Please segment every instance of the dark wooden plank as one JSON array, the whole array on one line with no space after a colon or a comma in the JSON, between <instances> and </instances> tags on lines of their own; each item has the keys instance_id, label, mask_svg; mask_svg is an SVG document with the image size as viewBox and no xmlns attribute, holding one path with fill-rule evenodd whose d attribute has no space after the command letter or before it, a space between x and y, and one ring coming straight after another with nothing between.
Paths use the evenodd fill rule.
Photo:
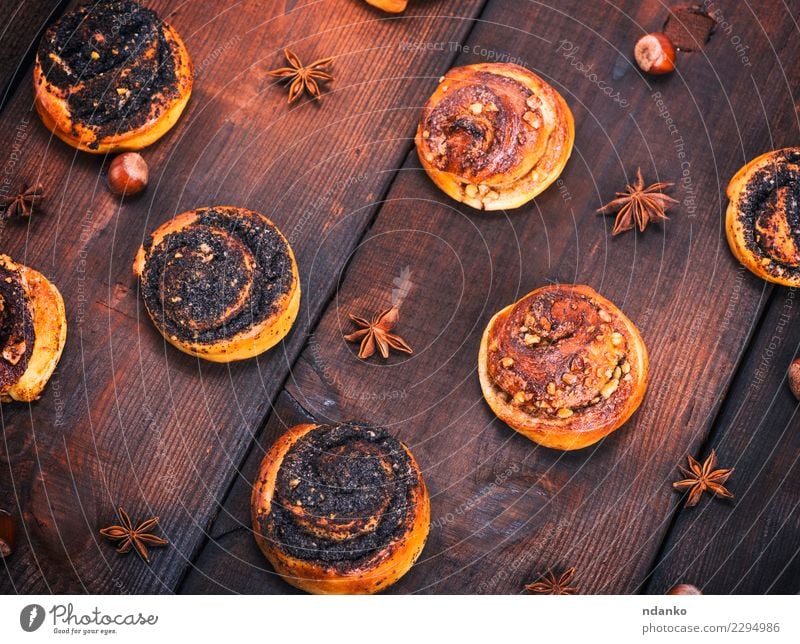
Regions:
<instances>
[{"instance_id":1,"label":"dark wooden plank","mask_svg":"<svg viewBox=\"0 0 800 644\"><path fill-rule=\"evenodd\" d=\"M60 14L69 0L7 0L0 5L0 107L4 105L16 83L29 73L28 68L32 61L39 38L45 27Z\"/></svg>"},{"instance_id":2,"label":"dark wooden plank","mask_svg":"<svg viewBox=\"0 0 800 644\"><path fill-rule=\"evenodd\" d=\"M793 92L800 70L792 54L799 37L779 9L725 4L724 15L751 53L749 66L738 58L731 34L720 30L702 53L680 56L678 75L655 81L641 77L628 58L641 29L657 29L666 17L661 3L588 3L577 1L544 3L490 2L458 63L508 57L529 65L563 92L576 115L576 151L559 183L528 206L507 215L475 213L448 200L432 186L411 154L304 353L293 369L287 392L317 419L360 418L387 425L409 444L422 465L432 496L433 526L421 560L392 592L517 593L535 573L575 564L582 592L640 592L678 501L670 486L676 462L704 441L771 288L739 268L727 249L723 226L726 181L744 161L770 147L792 144L797 125ZM547 281L586 282L618 303L640 327L651 354L651 386L642 408L627 426L593 448L565 454L537 447L495 420L482 400L474 369L480 333L493 312ZM187 592L216 591L223 588L246 592L286 591L259 565L246 520L250 478L262 453L254 451L211 534L225 536L202 555L183 588ZM665 226L611 240L610 223L593 211L625 183L639 164L651 180L679 181L688 166L687 180L674 190L682 202ZM372 312L389 303L398 278L411 282L398 330L416 350L415 355L361 363L341 335L350 331L347 312ZM628 107L604 95L595 78L611 86ZM678 130L671 130L661 110L668 110ZM289 408L277 406L280 417L292 417Z\"/></svg>"},{"instance_id":3,"label":"dark wooden plank","mask_svg":"<svg viewBox=\"0 0 800 644\"><path fill-rule=\"evenodd\" d=\"M298 590L284 583L274 572L264 558L252 536L249 500L251 482L255 480L260 462L276 437L294 425L314 421L284 390L278 397L266 427L259 437L243 469L237 472L233 488L238 502L224 504L208 532L208 539L189 571L186 582L179 588L179 592L200 593L280 593L302 594ZM217 567L222 563L226 566L224 572Z\"/></svg>"},{"instance_id":4,"label":"dark wooden plank","mask_svg":"<svg viewBox=\"0 0 800 644\"><path fill-rule=\"evenodd\" d=\"M1 232L4 251L50 275L67 301L70 334L59 369L40 403L3 407L4 440L0 452L0 504L23 518L17 552L3 563L0 592L155 592L172 590L193 555L234 474L262 423L307 333L335 285L336 278L411 144L408 139L430 78L439 76L453 54L437 55L401 44L417 40L445 41L462 39L482 1L440 1L420 6L415 15L389 21L361 3L332 0L315 3L243 1L223 10L213 1L187 3L163 0L148 3L169 17L186 41L197 68L196 92L177 127L144 154L151 167L151 187L142 198L121 204L105 190L101 159L79 154L50 138L31 113L31 89L24 83L1 119L3 143L12 139L14 126L23 118L33 120L14 178L41 181L50 188L44 214L25 224L10 223ZM143 236L174 214L195 206L228 202L263 211L285 231L298 257L304 293L299 320L285 343L258 359L230 366L202 364L166 346L141 309L129 266ZM282 63L280 49L289 45L305 59L335 54L336 81L320 106L304 102L289 111L284 93L265 72ZM139 517L157 513L173 547L157 552L149 568L133 557L118 558L110 546L98 540L97 529L113 520L117 504Z\"/></svg>"},{"instance_id":5,"label":"dark wooden plank","mask_svg":"<svg viewBox=\"0 0 800 644\"><path fill-rule=\"evenodd\" d=\"M648 586L648 592L662 593L679 580L695 584L707 593L773 593L796 594L800 592L800 434L798 430L798 401L791 393L786 381L786 369L800 349L800 307L796 290L780 288L771 303L757 338L752 344L728 396L707 450L715 449L722 467L734 467L735 471L728 486L736 497L732 502L704 500L695 508L681 510Z\"/></svg>"}]
</instances>

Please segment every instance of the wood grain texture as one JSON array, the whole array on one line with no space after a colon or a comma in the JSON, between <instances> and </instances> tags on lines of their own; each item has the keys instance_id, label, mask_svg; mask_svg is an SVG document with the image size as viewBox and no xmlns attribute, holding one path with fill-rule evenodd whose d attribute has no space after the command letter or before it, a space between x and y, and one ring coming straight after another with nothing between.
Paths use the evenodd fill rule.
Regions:
<instances>
[{"instance_id":1,"label":"wood grain texture","mask_svg":"<svg viewBox=\"0 0 800 644\"><path fill-rule=\"evenodd\" d=\"M23 76L28 78L28 66L32 61L39 38L45 27L58 16L67 4L67 0L7 0L0 4L0 108L4 105Z\"/></svg>"},{"instance_id":2,"label":"wood grain texture","mask_svg":"<svg viewBox=\"0 0 800 644\"><path fill-rule=\"evenodd\" d=\"M732 501L704 499L697 507L682 510L664 545L648 587L649 592L662 593L676 583L692 583L707 593L773 593L796 594L800 592L800 435L798 431L798 401L789 390L785 371L800 349L800 296L796 290L780 287L771 301L758 335L749 348L746 359L739 370L705 452L715 449L722 467L734 467L735 471L727 486L736 496Z\"/></svg>"},{"instance_id":3,"label":"wood grain texture","mask_svg":"<svg viewBox=\"0 0 800 644\"><path fill-rule=\"evenodd\" d=\"M121 204L104 189L103 160L74 152L48 135L31 112L31 88L22 82L0 117L4 150L21 137L13 181L42 181L50 188L44 214L0 227L2 250L51 276L66 298L71 332L62 362L41 402L1 408L0 505L22 517L17 553L3 561L0 592L295 592L271 571L255 545L249 525L249 486L268 446L288 426L311 419L362 419L386 425L413 449L431 492L433 523L423 558L390 592L517 593L540 572L575 565L580 592L662 592L673 581L695 582L709 592L796 592L798 535L794 408L776 383L798 345L790 332L756 391L746 389L781 317L782 289L759 325L771 288L736 265L724 240L725 185L742 163L768 149L796 143L800 37L784 6L719 1L723 24L702 52L679 55L677 73L658 81L641 76L629 59L637 36L661 26L667 14L662 2L419 1L403 16L390 18L356 0L217 3L153 0L185 38L198 72L195 94L178 126L144 154L151 167L151 187L141 198ZM651 355L651 385L643 406L626 426L596 446L570 455L539 448L494 419L480 394L475 371L479 335L492 313L534 288L552 281L585 282L616 302L641 329ZM200 363L164 345L139 303L129 264L143 236L179 211L215 203L230 203L263 211L283 229L298 256L304 294L297 326L284 343L257 360L228 367ZM419 109L452 60L463 63L513 59L547 78L565 97L577 119L576 149L559 183L517 212L484 214L457 205L436 190L409 151ZM629 181L640 164L647 180L679 181L673 193L682 202L665 225L610 239L611 221L593 212ZM678 462L716 444L723 464L735 464L734 503L707 502L685 513L670 486ZM400 332L416 353L363 363L342 336L352 330L347 313L370 313L401 298ZM264 72L279 65L284 45L306 60L336 54L335 81L319 106L304 102L289 111L285 94ZM173 546L154 552L151 567L100 542L96 530L112 521L118 504L138 519L157 513ZM733 378L751 336L743 372Z\"/></svg>"},{"instance_id":4,"label":"wood grain texture","mask_svg":"<svg viewBox=\"0 0 800 644\"><path fill-rule=\"evenodd\" d=\"M800 70L791 53L799 37L778 7L752 10L739 3L720 4L731 32L719 31L701 54L681 55L677 74L656 81L642 77L630 61L630 52L640 33L659 28L666 17L661 3L583 3L489 2L458 63L518 58L562 91L577 118L576 150L560 181L530 205L508 214L481 214L447 200L424 176L412 152L343 277L338 291L293 370L286 391L317 420L364 419L390 427L415 453L431 491L433 524L423 558L391 592L517 593L540 572L575 565L579 589L591 593L641 593L680 499L671 489L675 466L704 443L771 289L735 264L723 236L725 189L729 177L748 159L768 148L791 144L797 132L794 91ZM651 385L643 406L626 426L595 447L568 455L539 448L494 419L481 398L475 370L479 333L494 312L532 289L550 281L585 282L617 303L641 329L651 355ZM250 479L261 454L254 451L230 495L208 545L182 587L185 592L284 592L289 588L262 571L245 521ZM649 181L679 181L673 193L682 202L665 225L611 239L611 221L593 213L633 176L638 165ZM371 313L390 303L404 284L410 285L397 330L416 350L413 356L361 362L341 336L351 330L347 313ZM274 413L290 418L293 407L282 398ZM750 45L749 65L736 53L736 42ZM730 576L715 586L715 592L736 592ZM775 504L773 521L783 521L791 510ZM746 556L756 561L764 541L754 541ZM770 559L770 566L783 567L792 553ZM774 592L775 586L756 582L753 592ZM280 430L271 422L266 433Z\"/></svg>"},{"instance_id":5,"label":"wood grain texture","mask_svg":"<svg viewBox=\"0 0 800 644\"><path fill-rule=\"evenodd\" d=\"M0 592L171 592L191 559L303 342L326 301L345 262L410 146L408 138L427 88L424 80L438 77L450 59L402 43L462 38L482 2L440 1L419 8L419 16L388 20L359 2L264 2L249 0L221 7L220 2L149 2L179 30L194 59L197 75L193 98L175 129L144 153L151 170L151 185L143 197L120 204L105 188L103 159L77 153L50 137L31 111L31 88L23 83L1 118L3 143L11 142L20 123L28 124L13 179L43 182L49 189L44 211L27 222L10 222L0 230L3 250L47 274L60 287L67 303L70 331L63 359L40 403L4 407L0 478L0 506L12 509L22 522L17 552L3 563ZM197 206L230 203L264 212L283 230L295 250L303 280L304 295L298 322L285 342L260 358L229 366L200 363L168 347L146 318L131 275L131 262L143 236L177 213ZM265 72L281 64L284 45L307 59L334 54L336 78L320 106L305 101L287 110L285 91ZM155 552L150 568L132 556L120 559L96 531L113 521L119 504L135 519L158 514L172 547Z\"/></svg>"}]
</instances>

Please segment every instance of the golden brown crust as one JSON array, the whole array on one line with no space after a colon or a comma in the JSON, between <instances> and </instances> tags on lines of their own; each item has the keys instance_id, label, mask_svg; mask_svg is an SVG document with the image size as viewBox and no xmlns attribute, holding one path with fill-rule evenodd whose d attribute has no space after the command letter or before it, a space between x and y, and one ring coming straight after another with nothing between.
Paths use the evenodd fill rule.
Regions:
<instances>
[{"instance_id":1,"label":"golden brown crust","mask_svg":"<svg viewBox=\"0 0 800 644\"><path fill-rule=\"evenodd\" d=\"M409 0L366 0L367 3L377 8L390 13L402 13L406 8Z\"/></svg>"},{"instance_id":2,"label":"golden brown crust","mask_svg":"<svg viewBox=\"0 0 800 644\"><path fill-rule=\"evenodd\" d=\"M33 72L35 107L44 125L59 138L72 147L88 152L102 154L113 152L139 150L154 143L174 126L187 104L191 94L193 82L193 67L186 47L176 30L166 23L159 22L158 27L170 57L170 87L155 93L147 104L140 107L147 112L139 116L123 110L125 118L99 125L74 116L69 97L77 90L85 88L94 79L91 68L82 74L70 73L70 77L76 77L74 84L65 86L63 70L71 69L57 52L46 46L58 23L49 30L37 55ZM157 55L158 42L154 41L153 46L137 48L134 54L120 61L121 68L103 69L96 78L108 78L104 83L106 90L99 101L114 100L120 97L115 90L132 92L143 91L135 88L129 89L124 87L135 57L148 59L149 65L166 66L149 60ZM108 50L115 44L109 41L120 29L113 25L103 40L103 47ZM117 3L122 11L131 3ZM49 77L59 78L59 83L49 81ZM139 9L138 14L153 13ZM98 3L95 12L102 8L102 3ZM91 11L85 8L79 8L79 12ZM81 37L82 32L76 32L76 37Z\"/></svg>"},{"instance_id":3,"label":"golden brown crust","mask_svg":"<svg viewBox=\"0 0 800 644\"><path fill-rule=\"evenodd\" d=\"M625 423L641 403L647 386L648 354L641 336L633 323L612 303L587 286L553 285L534 290L520 300L497 313L486 327L479 350L478 371L484 397L497 416L517 431L543 446L564 450L579 449L593 444Z\"/></svg>"},{"instance_id":4,"label":"golden brown crust","mask_svg":"<svg viewBox=\"0 0 800 644\"><path fill-rule=\"evenodd\" d=\"M139 279L145 306L152 321L168 342L185 353L211 361L224 363L254 357L274 346L288 334L298 314L300 299L300 281L296 261L289 243L271 221L261 214L239 207L217 206L188 211L161 225L140 248L133 264L134 275Z\"/></svg>"},{"instance_id":5,"label":"golden brown crust","mask_svg":"<svg viewBox=\"0 0 800 644\"><path fill-rule=\"evenodd\" d=\"M30 314L33 327L33 347L27 358L27 364L24 371L18 380L3 387L0 391L0 401L7 402L15 401L30 402L39 398L58 364L66 341L67 323L63 299L57 288L39 272L25 266L14 263L7 255L0 255L0 266L12 271L18 271L24 290L25 303Z\"/></svg>"},{"instance_id":6,"label":"golden brown crust","mask_svg":"<svg viewBox=\"0 0 800 644\"><path fill-rule=\"evenodd\" d=\"M423 167L436 185L452 198L478 209L493 210L517 208L541 193L559 177L570 156L574 140L574 121L571 111L560 94L536 74L520 66L507 63L483 63L452 69L444 76L423 110L416 136L417 151Z\"/></svg>"},{"instance_id":7,"label":"golden brown crust","mask_svg":"<svg viewBox=\"0 0 800 644\"><path fill-rule=\"evenodd\" d=\"M726 233L729 245L736 258L753 273L765 280L788 286L800 286L800 147L794 147L767 152L744 165L732 178L727 189L729 201L726 214Z\"/></svg>"},{"instance_id":8,"label":"golden brown crust","mask_svg":"<svg viewBox=\"0 0 800 644\"><path fill-rule=\"evenodd\" d=\"M418 465L404 444L389 439L403 449L403 460L410 469L408 476L399 476L396 485L404 485L404 509L382 504L383 512L340 524L314 515L293 519L316 536L314 542L340 544L331 547L345 548L348 540L360 535L378 531L380 522L390 521L399 513L403 513L400 526L385 543L356 560L339 563L326 558L322 552L312 552L301 557L285 544L276 540L274 509L278 477L290 451L303 438L318 429L328 431L330 427L314 424L303 424L291 428L276 441L263 460L251 498L252 523L257 544L278 574L295 587L316 594L370 594L379 592L393 584L409 570L424 548L430 524L430 500ZM355 444L355 458L364 458L365 452L358 451L361 446ZM365 426L341 425L337 429L354 427L366 431L372 429ZM380 491L392 486L391 478L381 486ZM347 457L350 452L346 451L335 455ZM335 494L336 485L326 489ZM323 450L321 459L331 456Z\"/></svg>"}]
</instances>

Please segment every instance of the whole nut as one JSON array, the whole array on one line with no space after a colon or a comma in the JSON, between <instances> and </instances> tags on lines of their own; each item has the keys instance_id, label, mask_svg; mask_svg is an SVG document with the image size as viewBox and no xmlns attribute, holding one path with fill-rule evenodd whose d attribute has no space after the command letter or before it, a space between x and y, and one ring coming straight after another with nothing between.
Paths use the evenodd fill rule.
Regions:
<instances>
[{"instance_id":1,"label":"whole nut","mask_svg":"<svg viewBox=\"0 0 800 644\"><path fill-rule=\"evenodd\" d=\"M13 516L4 510L0 510L0 558L4 558L12 554L15 544L16 528Z\"/></svg>"},{"instance_id":2,"label":"whole nut","mask_svg":"<svg viewBox=\"0 0 800 644\"><path fill-rule=\"evenodd\" d=\"M666 594L669 595L700 595L704 594L695 586L690 584L678 584L669 589Z\"/></svg>"},{"instance_id":3,"label":"whole nut","mask_svg":"<svg viewBox=\"0 0 800 644\"><path fill-rule=\"evenodd\" d=\"M788 380L790 388L796 398L800 399L800 358L796 358L790 365L788 371Z\"/></svg>"},{"instance_id":4,"label":"whole nut","mask_svg":"<svg viewBox=\"0 0 800 644\"><path fill-rule=\"evenodd\" d=\"M149 171L147 163L140 154L133 152L128 152L115 157L109 166L108 175L108 186L112 193L121 196L132 196L141 192L146 188L149 178Z\"/></svg>"},{"instance_id":5,"label":"whole nut","mask_svg":"<svg viewBox=\"0 0 800 644\"><path fill-rule=\"evenodd\" d=\"M650 74L657 75L667 74L674 70L676 53L673 45L667 36L662 33L654 32L644 36L637 41L634 50L634 57L639 67L644 71Z\"/></svg>"}]
</instances>

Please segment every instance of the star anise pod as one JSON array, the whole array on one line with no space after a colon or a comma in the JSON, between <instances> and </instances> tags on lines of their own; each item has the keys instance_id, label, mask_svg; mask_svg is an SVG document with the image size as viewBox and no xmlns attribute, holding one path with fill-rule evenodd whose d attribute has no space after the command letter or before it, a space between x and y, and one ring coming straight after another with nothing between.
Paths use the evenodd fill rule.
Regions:
<instances>
[{"instance_id":1,"label":"star anise pod","mask_svg":"<svg viewBox=\"0 0 800 644\"><path fill-rule=\"evenodd\" d=\"M711 453L702 465L690 455L688 456L689 470L680 466L677 467L686 478L673 483L673 489L680 491L690 490L684 507L694 507L699 501L704 491L708 491L717 497L731 498L735 496L725 488L724 484L733 472L733 469L717 469L717 458L713 449Z\"/></svg>"},{"instance_id":2,"label":"star anise pod","mask_svg":"<svg viewBox=\"0 0 800 644\"><path fill-rule=\"evenodd\" d=\"M335 78L323 69L331 65L333 57L319 59L308 65L304 66L296 54L284 48L284 55L290 66L276 69L268 72L270 75L290 80L288 103L292 103L300 97L304 90L315 99L319 99L321 93L318 81L331 81Z\"/></svg>"},{"instance_id":3,"label":"star anise pod","mask_svg":"<svg viewBox=\"0 0 800 644\"><path fill-rule=\"evenodd\" d=\"M627 185L624 191L615 193L617 198L597 210L598 213L606 215L617 213L612 235L616 235L631 229L638 225L640 232L643 232L650 221L661 220L667 220L666 211L671 205L679 202L661 191L675 185L671 183L655 183L645 188L641 170L637 167L637 176L633 185Z\"/></svg>"},{"instance_id":4,"label":"star anise pod","mask_svg":"<svg viewBox=\"0 0 800 644\"><path fill-rule=\"evenodd\" d=\"M118 541L117 554L127 554L133 547L148 565L150 561L147 547L161 547L169 544L168 540L150 533L158 526L159 517L151 518L134 527L127 513L120 507L118 513L121 525L112 525L100 530L100 534L111 541Z\"/></svg>"},{"instance_id":5,"label":"star anise pod","mask_svg":"<svg viewBox=\"0 0 800 644\"><path fill-rule=\"evenodd\" d=\"M571 567L565 571L558 577L551 571L541 577L537 582L525 585L525 589L530 592L535 594L554 595L572 595L578 593L578 588L570 585L575 575L575 567Z\"/></svg>"},{"instance_id":6,"label":"star anise pod","mask_svg":"<svg viewBox=\"0 0 800 644\"><path fill-rule=\"evenodd\" d=\"M31 186L25 183L17 194L9 196L3 198L3 218L11 218L16 216L25 217L29 217L34 207L41 202L45 195L44 189L42 185Z\"/></svg>"},{"instance_id":7,"label":"star anise pod","mask_svg":"<svg viewBox=\"0 0 800 644\"><path fill-rule=\"evenodd\" d=\"M348 341L353 342L361 341L358 357L362 359L367 359L375 353L376 345L384 359L388 358L390 348L410 354L413 353L412 349L401 337L390 332L396 325L399 319L399 310L395 305L373 316L371 321L361 317L350 314L351 320L361 329L343 337Z\"/></svg>"}]
</instances>

